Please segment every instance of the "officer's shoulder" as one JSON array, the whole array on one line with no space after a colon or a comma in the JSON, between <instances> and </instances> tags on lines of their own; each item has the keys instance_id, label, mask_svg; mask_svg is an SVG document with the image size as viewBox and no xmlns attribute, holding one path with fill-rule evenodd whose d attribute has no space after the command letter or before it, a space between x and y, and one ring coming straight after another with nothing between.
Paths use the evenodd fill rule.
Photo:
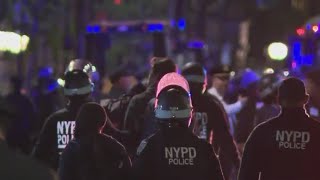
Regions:
<instances>
[{"instance_id":1,"label":"officer's shoulder","mask_svg":"<svg viewBox=\"0 0 320 180\"><path fill-rule=\"evenodd\" d=\"M63 117L67 114L68 110L65 108L63 109L61 109L53 113L49 116L47 118L45 123L47 124L49 123L53 123L59 119Z\"/></svg>"},{"instance_id":2,"label":"officer's shoulder","mask_svg":"<svg viewBox=\"0 0 320 180\"><path fill-rule=\"evenodd\" d=\"M205 92L202 96L203 98L209 102L209 103L214 104L219 106L220 105L220 101L213 95L207 92Z\"/></svg>"},{"instance_id":3,"label":"officer's shoulder","mask_svg":"<svg viewBox=\"0 0 320 180\"><path fill-rule=\"evenodd\" d=\"M134 95L133 97L132 95L131 102L133 100L134 101L138 101L142 99L146 96L144 91L143 93L142 91L142 93Z\"/></svg>"},{"instance_id":4,"label":"officer's shoulder","mask_svg":"<svg viewBox=\"0 0 320 180\"><path fill-rule=\"evenodd\" d=\"M279 121L278 118L279 117L274 117L276 118L272 118L268 120L257 125L252 131L250 137L253 136L260 136L258 135L264 136L265 134L266 133L271 131L275 125L274 123Z\"/></svg>"},{"instance_id":5,"label":"officer's shoulder","mask_svg":"<svg viewBox=\"0 0 320 180\"><path fill-rule=\"evenodd\" d=\"M48 118L49 119L55 118L56 117L63 116L68 112L67 108L63 108L63 109L58 110L50 115Z\"/></svg>"},{"instance_id":6,"label":"officer's shoulder","mask_svg":"<svg viewBox=\"0 0 320 180\"><path fill-rule=\"evenodd\" d=\"M153 134L141 141L141 142L137 149L137 156L138 156L144 151L148 144L152 143L153 138L154 138L156 134L157 133Z\"/></svg>"},{"instance_id":7,"label":"officer's shoulder","mask_svg":"<svg viewBox=\"0 0 320 180\"><path fill-rule=\"evenodd\" d=\"M309 122L311 125L311 127L318 129L320 129L320 122L313 118L312 117L308 117Z\"/></svg>"},{"instance_id":8,"label":"officer's shoulder","mask_svg":"<svg viewBox=\"0 0 320 180\"><path fill-rule=\"evenodd\" d=\"M125 152L126 151L124 146L117 140L111 136L110 136L106 134L98 134L100 135L96 138L98 138L102 141L104 141L108 143L108 147L111 147L117 151L121 152Z\"/></svg>"}]
</instances>

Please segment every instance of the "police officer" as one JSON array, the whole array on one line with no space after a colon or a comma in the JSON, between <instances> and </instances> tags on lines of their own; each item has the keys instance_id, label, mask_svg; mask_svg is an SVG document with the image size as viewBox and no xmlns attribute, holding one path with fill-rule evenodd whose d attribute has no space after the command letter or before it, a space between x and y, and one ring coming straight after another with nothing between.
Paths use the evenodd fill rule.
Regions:
<instances>
[{"instance_id":1,"label":"police officer","mask_svg":"<svg viewBox=\"0 0 320 180\"><path fill-rule=\"evenodd\" d=\"M45 123L43 127L39 138L34 149L33 156L42 161L52 169L57 170L58 166L59 157L65 147L68 143L74 136L75 120L78 110L82 104L90 101L89 96L93 89L93 84L90 79L90 74L92 71L92 67L91 63L81 59L77 59L70 62L64 75L64 94L69 100L67 107L56 112L49 116Z\"/></svg>"},{"instance_id":2,"label":"police officer","mask_svg":"<svg viewBox=\"0 0 320 180\"><path fill-rule=\"evenodd\" d=\"M148 138L142 141L137 151L137 158L133 166L134 178L139 179L165 179L169 180L174 179L182 179L186 180L203 179L201 180L210 179L224 179L218 161L211 145L205 141L201 140L192 133L188 128L191 122L192 111L192 107L188 83L182 76L176 73L168 73L159 82L156 95L155 108L155 115L160 125L160 130Z\"/></svg>"},{"instance_id":3,"label":"police officer","mask_svg":"<svg viewBox=\"0 0 320 180\"><path fill-rule=\"evenodd\" d=\"M152 64L152 68L149 75L147 88L143 93L133 96L129 103L126 111L123 125L125 130L129 131L130 134L133 138L132 145L127 146L127 149L130 154L135 154L136 149L143 138L143 134L142 136L144 125L144 120L149 101L154 98L155 98L157 85L160 79L166 74L172 72L176 72L176 66L172 60L168 58L154 58Z\"/></svg>"},{"instance_id":4,"label":"police officer","mask_svg":"<svg viewBox=\"0 0 320 180\"><path fill-rule=\"evenodd\" d=\"M234 166L236 170L239 166L240 162L237 149L232 137L228 129L227 121L227 117L218 100L212 95L206 92L207 78L206 70L199 64L195 63L187 63L183 68L181 72L182 74L188 82L190 86L191 95L193 108L193 132L202 139L203 139L216 146L216 152L219 152L219 158L221 163L225 178L230 177L232 172Z\"/></svg>"},{"instance_id":5,"label":"police officer","mask_svg":"<svg viewBox=\"0 0 320 180\"><path fill-rule=\"evenodd\" d=\"M303 82L295 78L290 78L283 81L278 90L278 100L282 110L281 114L277 117L259 125L252 133L246 143L239 175L239 180L258 180L259 178L263 180L300 180L304 179L313 180L319 179L320 175L319 168L320 158L319 154L320 148L320 143L318 138L320 135L320 123L309 117L305 110L304 106L308 101L309 96L306 94Z\"/></svg>"}]
</instances>

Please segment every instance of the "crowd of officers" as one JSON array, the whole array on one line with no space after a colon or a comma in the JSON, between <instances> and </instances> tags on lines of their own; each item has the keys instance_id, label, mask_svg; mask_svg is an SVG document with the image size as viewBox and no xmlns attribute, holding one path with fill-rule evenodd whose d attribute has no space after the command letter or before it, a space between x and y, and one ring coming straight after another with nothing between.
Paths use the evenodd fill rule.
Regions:
<instances>
[{"instance_id":1,"label":"crowd of officers","mask_svg":"<svg viewBox=\"0 0 320 180\"><path fill-rule=\"evenodd\" d=\"M58 179L62 180L113 179L181 179L236 180L314 180L319 179L320 175L317 170L320 159L318 153L320 149L320 124L306 113L317 114L316 107L307 105L309 97L303 82L296 78L283 79L275 75L265 75L257 87L249 83L253 78L242 80L241 84L247 87L247 91L239 94L233 104L229 103L223 98L228 92L229 70L222 67L211 70L212 86L207 90L208 79L206 70L198 63L188 63L180 71L170 58L159 58L152 61L147 85L138 84L140 90L130 96L120 96L128 104L121 104L121 100L107 101L119 103L120 116L109 114L110 108L104 103L98 104L91 98L95 85L92 79L93 66L89 61L77 59L70 62L64 75L64 94L68 101L66 107L50 115L44 123L31 154L33 161L22 156L18 158L4 145L4 139L13 142L10 138L15 136L9 134L12 124L21 129L25 126L9 122L17 117L17 113L8 104L8 99L0 101L0 155L1 179ZM312 95L316 85L317 74L309 73L308 91ZM256 111L256 103L250 93L259 89L259 97L264 104ZM236 129L241 119L245 122L240 134ZM41 164L49 169L43 168Z\"/></svg>"}]
</instances>

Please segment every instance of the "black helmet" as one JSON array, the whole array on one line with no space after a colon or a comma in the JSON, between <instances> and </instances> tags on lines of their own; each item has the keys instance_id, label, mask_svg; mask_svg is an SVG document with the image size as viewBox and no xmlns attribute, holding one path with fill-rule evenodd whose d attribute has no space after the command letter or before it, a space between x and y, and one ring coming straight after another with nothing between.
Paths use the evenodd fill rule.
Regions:
<instances>
[{"instance_id":1,"label":"black helmet","mask_svg":"<svg viewBox=\"0 0 320 180\"><path fill-rule=\"evenodd\" d=\"M191 122L192 111L192 107L190 95L189 90L189 86L186 80L180 75L176 73L168 73L159 81L158 85L156 98L155 105L155 116L161 123L165 123L169 124L174 123L178 123L185 124L189 126Z\"/></svg>"},{"instance_id":2,"label":"black helmet","mask_svg":"<svg viewBox=\"0 0 320 180\"><path fill-rule=\"evenodd\" d=\"M190 91L193 92L194 90L197 91L204 92L207 84L207 73L203 66L197 63L190 62L192 63L187 63L182 69L181 73L188 82L189 83L192 90Z\"/></svg>"},{"instance_id":3,"label":"black helmet","mask_svg":"<svg viewBox=\"0 0 320 180\"><path fill-rule=\"evenodd\" d=\"M189 62L191 63L187 63L182 69L181 73L190 84L190 82L195 83L206 83L207 79L207 75L206 71L203 67L203 66L197 63Z\"/></svg>"},{"instance_id":4,"label":"black helmet","mask_svg":"<svg viewBox=\"0 0 320 180\"><path fill-rule=\"evenodd\" d=\"M95 70L94 66L89 62L85 60L79 59L75 59L70 62L65 72L64 77L64 94L67 96L83 95L90 94L93 90L94 85L92 82L90 77Z\"/></svg>"},{"instance_id":5,"label":"black helmet","mask_svg":"<svg viewBox=\"0 0 320 180\"><path fill-rule=\"evenodd\" d=\"M274 73L272 74L267 74L261 77L261 78L258 84L258 92L259 96L262 100L267 97L271 95L274 95L276 92L283 79L284 78L279 75Z\"/></svg>"}]
</instances>

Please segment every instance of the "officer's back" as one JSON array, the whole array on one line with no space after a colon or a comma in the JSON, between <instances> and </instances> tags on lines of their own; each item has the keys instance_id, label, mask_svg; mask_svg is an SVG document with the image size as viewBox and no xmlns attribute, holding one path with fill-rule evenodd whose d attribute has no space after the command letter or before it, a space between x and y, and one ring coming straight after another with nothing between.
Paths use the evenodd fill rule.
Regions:
<instances>
[{"instance_id":1,"label":"officer's back","mask_svg":"<svg viewBox=\"0 0 320 180\"><path fill-rule=\"evenodd\" d=\"M308 117L308 116L305 112L304 105L307 101L308 97L305 93L303 82L297 79L290 78L290 79L285 80L279 89L279 101L282 107L282 111L280 116L258 126L251 135L248 141L245 148L239 176L239 180L256 180L260 175L262 180L303 180L301 179L312 180L319 179L320 175L319 169L320 159L319 153L320 149L320 141L318 141L318 137L320 137L320 123ZM294 93L290 92L294 87Z\"/></svg>"},{"instance_id":2,"label":"officer's back","mask_svg":"<svg viewBox=\"0 0 320 180\"><path fill-rule=\"evenodd\" d=\"M155 103L155 115L160 125L160 130L150 137L142 141L137 151L137 158L134 164L134 177L137 179L182 179L186 180L200 179L204 180L209 179L223 179L219 163L213 150L211 145L195 136L187 127L190 125L192 110L191 100L189 94L189 89L187 81L181 76L175 73L169 73L160 80L158 87L157 97ZM182 80L184 85L175 85L173 81L168 81L168 79L173 79L177 82ZM169 82L169 85L163 86L162 82Z\"/></svg>"},{"instance_id":3,"label":"officer's back","mask_svg":"<svg viewBox=\"0 0 320 180\"><path fill-rule=\"evenodd\" d=\"M93 90L93 84L90 78L92 71L92 64L85 60L77 59L71 61L68 66L67 70L64 75L64 94L69 101L67 107L54 113L47 118L46 122L42 128L40 135L33 152L33 156L46 164L46 165L54 170L58 169L60 155L70 140L72 140L74 135L75 122L75 118L77 114L79 109L82 105L90 100L90 95Z\"/></svg>"},{"instance_id":4,"label":"officer's back","mask_svg":"<svg viewBox=\"0 0 320 180\"><path fill-rule=\"evenodd\" d=\"M211 145L200 139L194 135L186 128L181 127L169 128L165 128L165 127L149 138L143 141L142 144L138 150L138 156L143 159L138 159L135 163L135 168L138 168L143 171L144 177L152 177L155 179L167 179L169 180L178 178L179 179L221 179L222 175L218 161L216 158ZM148 161L146 162L140 162L142 161Z\"/></svg>"}]
</instances>

